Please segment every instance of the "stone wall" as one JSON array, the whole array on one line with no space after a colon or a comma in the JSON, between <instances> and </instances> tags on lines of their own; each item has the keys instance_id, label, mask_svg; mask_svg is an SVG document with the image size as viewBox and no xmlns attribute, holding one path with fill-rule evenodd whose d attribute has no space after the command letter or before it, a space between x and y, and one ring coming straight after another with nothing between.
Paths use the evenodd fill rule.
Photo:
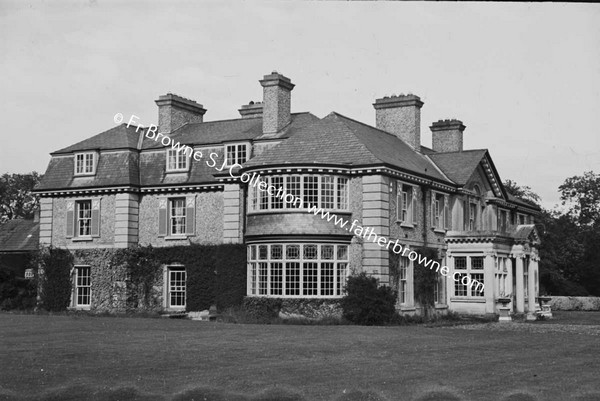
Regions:
<instances>
[{"instance_id":1,"label":"stone wall","mask_svg":"<svg viewBox=\"0 0 600 401\"><path fill-rule=\"evenodd\" d=\"M178 240L167 240L163 237L158 237L159 211L159 198L167 195L156 195L152 194L142 196L139 211L139 241L140 245L166 246L187 245L190 243L205 244L220 244L223 240L223 193L218 191L205 192L195 193L189 192L173 194L173 196L179 196L196 195L196 214L195 235L190 236L186 239Z\"/></svg>"},{"instance_id":2,"label":"stone wall","mask_svg":"<svg viewBox=\"0 0 600 401\"><path fill-rule=\"evenodd\" d=\"M105 195L93 196L63 197L53 199L52 208L52 245L60 247L66 247L70 249L105 248L114 246L115 224L115 195ZM69 201L87 200L93 198L100 198L100 237L94 237L83 241L79 241L66 237L66 231L67 223L66 219L67 205Z\"/></svg>"}]
</instances>

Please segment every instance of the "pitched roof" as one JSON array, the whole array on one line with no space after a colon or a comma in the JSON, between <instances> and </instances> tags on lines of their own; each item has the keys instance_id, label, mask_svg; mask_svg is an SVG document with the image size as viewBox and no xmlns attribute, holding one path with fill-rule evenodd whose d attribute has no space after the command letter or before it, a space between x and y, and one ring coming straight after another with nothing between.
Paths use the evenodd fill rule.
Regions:
<instances>
[{"instance_id":1,"label":"pitched roof","mask_svg":"<svg viewBox=\"0 0 600 401\"><path fill-rule=\"evenodd\" d=\"M255 167L271 165L292 164L314 164L352 166L361 166L386 164L424 176L447 182L448 181L427 158L416 152L405 142L393 135L334 112L322 119L295 131L287 140L245 163L243 167Z\"/></svg>"},{"instance_id":2,"label":"pitched roof","mask_svg":"<svg viewBox=\"0 0 600 401\"><path fill-rule=\"evenodd\" d=\"M10 220L0 226L0 252L22 252L35 250L38 248L39 238L39 222L32 220L15 219L17 220Z\"/></svg>"},{"instance_id":3,"label":"pitched roof","mask_svg":"<svg viewBox=\"0 0 600 401\"><path fill-rule=\"evenodd\" d=\"M125 148L136 149L139 141L139 137L142 132L141 130L136 131L137 127L132 125L127 128L127 124L124 123L68 147L53 152L52 155L82 151L97 150L121 149Z\"/></svg>"},{"instance_id":4,"label":"pitched roof","mask_svg":"<svg viewBox=\"0 0 600 401\"><path fill-rule=\"evenodd\" d=\"M139 185L139 173L138 160L139 156L136 152L127 151L106 153L100 154L95 175L78 177L74 176L74 157L53 157L50 161L49 165L39 184L35 188L36 191L43 190L49 190L73 188L87 188L129 185L135 186Z\"/></svg>"},{"instance_id":5,"label":"pitched roof","mask_svg":"<svg viewBox=\"0 0 600 401\"><path fill-rule=\"evenodd\" d=\"M175 141L182 144L191 145L216 144L231 141L239 141L256 139L263 135L262 118L245 118L186 124L168 135ZM317 117L309 113L292 113L292 118L291 127L295 127L307 124L318 119ZM161 143L151 139L144 138L143 149L155 149L164 147Z\"/></svg>"},{"instance_id":6,"label":"pitched roof","mask_svg":"<svg viewBox=\"0 0 600 401\"><path fill-rule=\"evenodd\" d=\"M487 149L480 149L478 150L470 150L455 152L438 153L434 152L427 154L431 159L444 173L447 177L458 185L465 185L483 158L487 153Z\"/></svg>"},{"instance_id":7,"label":"pitched roof","mask_svg":"<svg viewBox=\"0 0 600 401\"><path fill-rule=\"evenodd\" d=\"M515 196L507 193L508 197L508 200L513 203L528 207L537 210L541 210L541 208L536 204L532 202Z\"/></svg>"}]
</instances>

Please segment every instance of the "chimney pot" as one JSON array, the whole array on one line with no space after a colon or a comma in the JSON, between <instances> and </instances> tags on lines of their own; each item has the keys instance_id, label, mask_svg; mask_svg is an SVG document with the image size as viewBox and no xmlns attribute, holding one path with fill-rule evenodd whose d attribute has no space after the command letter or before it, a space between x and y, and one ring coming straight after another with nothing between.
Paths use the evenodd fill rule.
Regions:
<instances>
[{"instance_id":1,"label":"chimney pot","mask_svg":"<svg viewBox=\"0 0 600 401\"><path fill-rule=\"evenodd\" d=\"M259 102L250 101L247 105L242 105L238 111L243 118L253 118L262 117L263 113L263 105Z\"/></svg>"}]
</instances>

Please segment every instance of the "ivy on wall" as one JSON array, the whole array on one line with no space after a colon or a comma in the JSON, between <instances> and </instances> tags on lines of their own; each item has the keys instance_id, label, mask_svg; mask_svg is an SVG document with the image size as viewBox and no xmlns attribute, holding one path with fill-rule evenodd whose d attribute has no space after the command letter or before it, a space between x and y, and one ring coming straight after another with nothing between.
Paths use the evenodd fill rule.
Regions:
<instances>
[{"instance_id":1,"label":"ivy on wall","mask_svg":"<svg viewBox=\"0 0 600 401\"><path fill-rule=\"evenodd\" d=\"M426 317L432 314L435 303L434 293L435 289L435 284L437 280L437 273L435 269L430 269L431 265L434 261L439 263L438 252L435 248L424 247L414 250L419 254L423 256L428 261L432 262L426 266L415 261L413 270L414 284L415 301L419 303L423 309L424 316Z\"/></svg>"},{"instance_id":2,"label":"ivy on wall","mask_svg":"<svg viewBox=\"0 0 600 401\"><path fill-rule=\"evenodd\" d=\"M51 247L41 247L34 256L34 260L39 268L39 288L40 306L45 309L51 311L60 311L64 310L69 306L72 288L71 285L71 273L73 266L73 254L67 250L50 246Z\"/></svg>"}]
</instances>

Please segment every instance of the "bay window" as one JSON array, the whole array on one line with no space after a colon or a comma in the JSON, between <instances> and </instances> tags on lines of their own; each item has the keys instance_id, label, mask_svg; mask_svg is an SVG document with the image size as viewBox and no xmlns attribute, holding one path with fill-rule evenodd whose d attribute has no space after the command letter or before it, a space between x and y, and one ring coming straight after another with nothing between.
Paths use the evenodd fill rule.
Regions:
<instances>
[{"instance_id":1,"label":"bay window","mask_svg":"<svg viewBox=\"0 0 600 401\"><path fill-rule=\"evenodd\" d=\"M293 244L261 244L248 246L248 295L283 297L307 297L311 298L334 297L339 297L343 295L347 276L348 262L348 245L297 243Z\"/></svg>"}]
</instances>

